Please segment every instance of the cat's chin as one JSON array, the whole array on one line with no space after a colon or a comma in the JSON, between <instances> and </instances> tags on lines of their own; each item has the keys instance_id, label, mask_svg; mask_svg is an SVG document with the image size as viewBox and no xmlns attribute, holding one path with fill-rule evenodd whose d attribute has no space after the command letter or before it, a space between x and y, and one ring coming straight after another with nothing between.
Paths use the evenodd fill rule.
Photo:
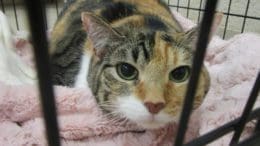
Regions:
<instances>
[{"instance_id":1,"label":"cat's chin","mask_svg":"<svg viewBox=\"0 0 260 146\"><path fill-rule=\"evenodd\" d=\"M152 121L147 122L149 121L145 121L141 122L140 121L136 124L145 129L158 129L164 127L170 123L164 123Z\"/></svg>"},{"instance_id":2,"label":"cat's chin","mask_svg":"<svg viewBox=\"0 0 260 146\"><path fill-rule=\"evenodd\" d=\"M137 120L131 120L134 121L138 125L143 128L146 129L156 129L165 127L171 123L173 123L177 121L175 118L171 118L171 120L169 119L165 119L161 114L157 115L153 115L152 114L144 116L143 117Z\"/></svg>"}]
</instances>

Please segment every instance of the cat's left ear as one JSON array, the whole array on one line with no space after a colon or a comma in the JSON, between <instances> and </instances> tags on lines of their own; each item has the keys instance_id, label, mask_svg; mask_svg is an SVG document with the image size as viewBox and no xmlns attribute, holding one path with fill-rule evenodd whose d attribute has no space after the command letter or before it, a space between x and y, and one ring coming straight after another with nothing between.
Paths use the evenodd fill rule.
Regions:
<instances>
[{"instance_id":1,"label":"cat's left ear","mask_svg":"<svg viewBox=\"0 0 260 146\"><path fill-rule=\"evenodd\" d=\"M184 33L185 34L182 34L181 40L181 44L185 44L187 47L193 49L191 50L195 50L196 43L198 39L199 29L196 27L194 27L192 28Z\"/></svg>"},{"instance_id":2,"label":"cat's left ear","mask_svg":"<svg viewBox=\"0 0 260 146\"><path fill-rule=\"evenodd\" d=\"M87 36L89 40L90 40L96 56L100 58L104 56L105 53L109 50L108 46L122 38L124 37L122 36L117 32L106 22L96 15L92 13L88 12L84 12L81 14L81 18L83 25L84 28L87 33Z\"/></svg>"},{"instance_id":3,"label":"cat's left ear","mask_svg":"<svg viewBox=\"0 0 260 146\"><path fill-rule=\"evenodd\" d=\"M191 46L189 47L194 47L196 42L197 42L200 29L200 27L194 27L191 29L186 32L185 32L183 40L185 41L185 44L189 44ZM216 32L218 28L219 24L220 25L223 15L224 14L219 12L214 15L214 19L212 24L209 36L208 42L211 41L211 40L213 36Z\"/></svg>"}]
</instances>

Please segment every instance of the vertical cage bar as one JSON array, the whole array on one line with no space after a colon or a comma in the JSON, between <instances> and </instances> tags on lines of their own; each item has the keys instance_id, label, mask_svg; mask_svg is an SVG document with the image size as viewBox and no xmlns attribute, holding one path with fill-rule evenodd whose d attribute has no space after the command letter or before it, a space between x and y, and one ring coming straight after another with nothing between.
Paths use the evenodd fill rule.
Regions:
<instances>
[{"instance_id":1,"label":"vertical cage bar","mask_svg":"<svg viewBox=\"0 0 260 146\"><path fill-rule=\"evenodd\" d=\"M243 112L238 123L235 127L235 132L230 143L230 145L233 145L237 143L238 142L242 132L244 128L248 117L250 113L251 112L258 95L260 86L260 73L259 73L256 80L252 90L251 91L250 95Z\"/></svg>"},{"instance_id":2,"label":"vertical cage bar","mask_svg":"<svg viewBox=\"0 0 260 146\"><path fill-rule=\"evenodd\" d=\"M190 0L188 0L187 10L187 14L186 16L188 19L189 15L190 5Z\"/></svg>"},{"instance_id":3,"label":"vertical cage bar","mask_svg":"<svg viewBox=\"0 0 260 146\"><path fill-rule=\"evenodd\" d=\"M1 6L3 13L5 13L5 9L3 1L4 0L0 0L1 4Z\"/></svg>"},{"instance_id":4,"label":"vertical cage bar","mask_svg":"<svg viewBox=\"0 0 260 146\"><path fill-rule=\"evenodd\" d=\"M246 10L245 11L244 18L241 30L241 33L245 32L244 31L247 18L245 17L247 16L250 4L250 0L248 0L247 3Z\"/></svg>"},{"instance_id":5,"label":"vertical cage bar","mask_svg":"<svg viewBox=\"0 0 260 146\"><path fill-rule=\"evenodd\" d=\"M14 11L15 18L17 30L19 30L19 24L17 14L15 1L13 0L12 1L12 3Z\"/></svg>"},{"instance_id":6,"label":"vertical cage bar","mask_svg":"<svg viewBox=\"0 0 260 146\"><path fill-rule=\"evenodd\" d=\"M45 30L47 31L48 27L47 18L46 7L46 3L43 2L42 4L44 4L44 9L43 18L43 22L45 26ZM39 0L41 1L43 1L41 0ZM46 0L43 0L44 1Z\"/></svg>"},{"instance_id":7,"label":"vertical cage bar","mask_svg":"<svg viewBox=\"0 0 260 146\"><path fill-rule=\"evenodd\" d=\"M179 123L178 132L176 137L175 146L181 146L183 143L184 138L192 108L194 99L194 96L197 88L197 84L199 76L203 62L206 49L209 39L209 35L211 26L213 22L213 18L214 14L217 4L217 0L207 0L205 8L205 14L204 12L202 23L201 23L198 42L196 44L196 51L194 56L192 68L191 73L191 75L187 89L185 98L182 111L181 116Z\"/></svg>"},{"instance_id":8,"label":"vertical cage bar","mask_svg":"<svg viewBox=\"0 0 260 146\"><path fill-rule=\"evenodd\" d=\"M177 13L179 10L179 5L180 1L178 0L177 1Z\"/></svg>"},{"instance_id":9,"label":"vertical cage bar","mask_svg":"<svg viewBox=\"0 0 260 146\"><path fill-rule=\"evenodd\" d=\"M55 0L55 3L57 18L59 13L58 6L58 0Z\"/></svg>"},{"instance_id":10,"label":"vertical cage bar","mask_svg":"<svg viewBox=\"0 0 260 146\"><path fill-rule=\"evenodd\" d=\"M226 35L226 33L228 25L229 18L230 12L232 1L233 0L230 0L229 3L227 15L225 24L224 29L223 35L223 39L225 39Z\"/></svg>"},{"instance_id":11,"label":"vertical cage bar","mask_svg":"<svg viewBox=\"0 0 260 146\"><path fill-rule=\"evenodd\" d=\"M244 140L240 143L235 145L236 146L259 146L260 142L260 132L257 132L255 133L251 136L248 138Z\"/></svg>"},{"instance_id":12,"label":"vertical cage bar","mask_svg":"<svg viewBox=\"0 0 260 146\"><path fill-rule=\"evenodd\" d=\"M36 61L36 66L39 82L39 87L41 98L42 109L46 128L46 134L48 141L48 145L51 146L58 146L60 145L58 129L58 123L56 118L57 114L56 111L54 95L52 86L50 70L50 65L49 61L47 40L46 33L45 15L44 0L37 0L39 1L31 0L24 0L27 10L29 20L31 36L32 36L32 42L34 50L34 53Z\"/></svg>"},{"instance_id":13,"label":"vertical cage bar","mask_svg":"<svg viewBox=\"0 0 260 146\"><path fill-rule=\"evenodd\" d=\"M260 119L259 117L255 128L255 132L260 132Z\"/></svg>"},{"instance_id":14,"label":"vertical cage bar","mask_svg":"<svg viewBox=\"0 0 260 146\"><path fill-rule=\"evenodd\" d=\"M202 5L202 0L200 0L199 11L197 22L197 24L200 20L201 13Z\"/></svg>"}]
</instances>

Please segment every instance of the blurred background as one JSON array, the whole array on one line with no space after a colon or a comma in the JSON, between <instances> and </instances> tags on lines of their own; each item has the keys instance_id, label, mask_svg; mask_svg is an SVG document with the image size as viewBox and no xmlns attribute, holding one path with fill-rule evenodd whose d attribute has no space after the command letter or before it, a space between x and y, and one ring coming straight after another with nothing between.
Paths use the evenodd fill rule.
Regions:
<instances>
[{"instance_id":1,"label":"blurred background","mask_svg":"<svg viewBox=\"0 0 260 146\"><path fill-rule=\"evenodd\" d=\"M217 11L225 13L223 19L219 29L218 30L217 35L221 36L222 38L227 39L233 36L233 35L245 32L253 32L260 33L260 0L219 0L219 4L217 10ZM25 11L23 5L23 0L0 0L0 9L7 15L14 30L19 30L24 31L28 30L28 26ZM204 12L204 8L205 0L164 0L170 7L172 9L179 12L184 16L192 20L193 22L198 23L202 18ZM58 14L61 10L64 4L64 0L46 0L47 4L46 6L47 26L49 28L51 28L55 22L57 18Z\"/></svg>"}]
</instances>

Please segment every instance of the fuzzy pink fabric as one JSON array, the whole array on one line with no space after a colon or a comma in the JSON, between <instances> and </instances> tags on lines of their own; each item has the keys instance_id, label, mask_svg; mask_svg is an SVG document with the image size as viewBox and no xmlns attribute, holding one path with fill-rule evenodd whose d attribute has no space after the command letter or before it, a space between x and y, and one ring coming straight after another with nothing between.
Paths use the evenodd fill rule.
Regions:
<instances>
[{"instance_id":1,"label":"fuzzy pink fabric","mask_svg":"<svg viewBox=\"0 0 260 146\"><path fill-rule=\"evenodd\" d=\"M167 127L157 130L148 130L143 133L143 130L135 125L125 121L118 121L105 118L100 111L89 89L75 89L63 87L55 87L56 95L57 96L56 100L59 114L60 134L61 139L64 145L68 145L79 144L92 146L95 145L100 145L104 146L111 145L141 146L169 145L172 139L175 125L171 125ZM0 145L47 145L44 136L44 129L41 116L40 107L40 103L36 87L29 85L9 86L2 83L0 85L0 122L1 120L0 129Z\"/></svg>"},{"instance_id":2,"label":"fuzzy pink fabric","mask_svg":"<svg viewBox=\"0 0 260 146\"><path fill-rule=\"evenodd\" d=\"M245 104L256 76L260 68L260 36L256 34L250 34L248 33L235 36L227 41L223 40L218 37L214 37L209 45L207 54L205 59L205 63L210 73L211 79L211 87L201 107L194 112L190 122L186 137L188 141L209 131L239 116ZM107 119L100 111L89 89L79 89L56 86L55 89L57 106L59 115L60 136L63 145L106 146L165 146L172 145L176 133L177 127L176 123L167 126L157 130L144 130L130 122ZM43 123L41 116L40 103L37 88L32 85L8 85L0 81L0 145L11 145L15 146L26 145L47 145L46 142ZM30 65L31 56L28 57L29 52L24 51L26 47L26 42L21 42L17 43L19 55ZM210 144L210 146L227 146L232 135L230 134ZM186 31L195 24L176 13L174 13ZM242 136L246 137L255 124L248 124L246 132ZM260 107L259 98L254 107Z\"/></svg>"}]
</instances>

